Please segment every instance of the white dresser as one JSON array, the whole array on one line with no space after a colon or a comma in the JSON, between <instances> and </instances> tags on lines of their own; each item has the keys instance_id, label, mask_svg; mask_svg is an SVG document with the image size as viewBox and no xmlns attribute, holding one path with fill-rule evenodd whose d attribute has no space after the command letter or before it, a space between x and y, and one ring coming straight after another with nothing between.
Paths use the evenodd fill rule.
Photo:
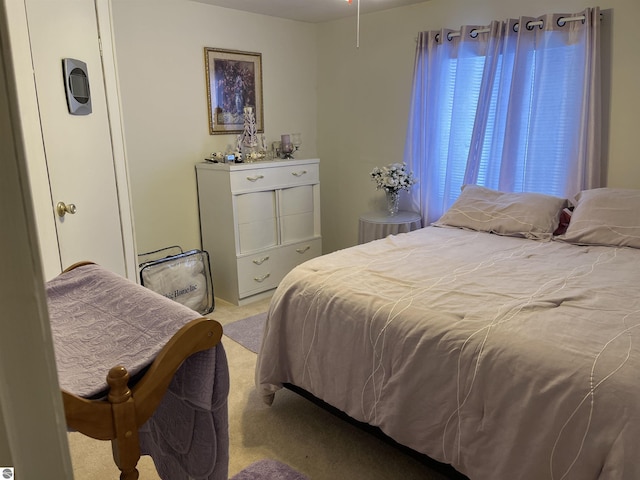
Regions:
<instances>
[{"instance_id":1,"label":"white dresser","mask_svg":"<svg viewBox=\"0 0 640 480\"><path fill-rule=\"evenodd\" d=\"M237 164L205 162L196 165L202 247L210 256L215 296L239 305L253 301L268 295L294 266L321 254L319 167L319 159L283 160Z\"/></svg>"}]
</instances>

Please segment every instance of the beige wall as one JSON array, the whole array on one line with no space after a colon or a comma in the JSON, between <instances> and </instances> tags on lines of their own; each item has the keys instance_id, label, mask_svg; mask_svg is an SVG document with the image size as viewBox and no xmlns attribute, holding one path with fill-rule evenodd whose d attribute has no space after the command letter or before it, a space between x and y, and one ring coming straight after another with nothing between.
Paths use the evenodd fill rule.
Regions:
<instances>
[{"instance_id":1,"label":"beige wall","mask_svg":"<svg viewBox=\"0 0 640 480\"><path fill-rule=\"evenodd\" d=\"M375 165L383 165L402 158L409 105L416 32L446 27L455 29L464 24L487 24L490 20L557 12L574 13L594 4L575 0L548 0L533 2L525 0L433 0L417 5L364 16L361 20L360 49L355 49L355 20L349 19L319 25L318 40L318 92L319 104L318 153L322 161L321 173L323 220L323 246L326 252L356 244L359 213L381 206L383 196L369 179L368 174ZM640 109L640 97L635 86L640 75L640 31L635 24L640 15L640 3L636 0L608 0L599 2L601 9L612 9L604 29L613 29L611 40L604 42L604 66L611 69L610 79L605 78L610 99L610 125L605 150L608 157L608 184L612 186L640 188L640 156L637 152L637 113Z\"/></svg>"},{"instance_id":2,"label":"beige wall","mask_svg":"<svg viewBox=\"0 0 640 480\"><path fill-rule=\"evenodd\" d=\"M222 149L233 140L231 136L210 136L207 127L203 46L263 52L265 128L268 140L277 140L282 133L302 131L304 143L303 157L321 157L321 182L323 247L324 253L356 244L359 214L382 206L382 196L367 176L372 167L401 159L404 144L417 31L446 27L457 28L463 24L487 24L490 20L555 12L573 13L593 4L577 0L540 0L534 3L523 0L439 0L362 16L360 48L355 48L355 17L317 25L262 16L186 1L113 0L114 24L137 244L140 252L174 244L189 248L200 247L194 165L212 150ZM640 3L635 0L605 0L599 6L609 14L602 28L613 32L603 43L606 92L610 115L605 144L609 186L640 187L640 162L636 153L636 112L640 111L640 97L634 86L640 75L640 31L635 24L640 15Z\"/></svg>"},{"instance_id":3,"label":"beige wall","mask_svg":"<svg viewBox=\"0 0 640 480\"><path fill-rule=\"evenodd\" d=\"M303 140L302 155L307 158L316 156L317 113L316 27L310 24L285 20L185 1L161 1L113 0L114 29L133 209L138 249L140 253L176 244L186 249L200 248L195 169L194 165L213 151L224 150L227 144L235 142L235 135L209 135L205 83L204 46L262 53L265 133L269 142L279 139L282 133L301 132Z\"/></svg>"}]
</instances>

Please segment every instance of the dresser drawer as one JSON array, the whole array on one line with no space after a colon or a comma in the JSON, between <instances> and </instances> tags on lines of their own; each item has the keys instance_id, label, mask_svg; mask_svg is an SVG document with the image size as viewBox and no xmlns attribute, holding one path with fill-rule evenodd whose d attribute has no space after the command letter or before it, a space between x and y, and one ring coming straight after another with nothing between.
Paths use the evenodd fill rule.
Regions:
<instances>
[{"instance_id":1,"label":"dresser drawer","mask_svg":"<svg viewBox=\"0 0 640 480\"><path fill-rule=\"evenodd\" d=\"M294 268L296 266L322 254L322 245L320 236L309 240L288 245L281 247L283 262L283 266L287 272Z\"/></svg>"},{"instance_id":2,"label":"dresser drawer","mask_svg":"<svg viewBox=\"0 0 640 480\"><path fill-rule=\"evenodd\" d=\"M238 289L240 298L255 294L264 291L276 288L283 277L282 270L282 265L279 247L252 255L241 257L237 259L238 285Z\"/></svg>"},{"instance_id":3,"label":"dresser drawer","mask_svg":"<svg viewBox=\"0 0 640 480\"><path fill-rule=\"evenodd\" d=\"M318 164L302 164L277 167L258 168L234 171L230 173L230 184L232 193L273 189L291 186L319 183L319 168Z\"/></svg>"},{"instance_id":4,"label":"dresser drawer","mask_svg":"<svg viewBox=\"0 0 640 480\"><path fill-rule=\"evenodd\" d=\"M296 266L321 254L321 238L317 237L306 241L274 248L251 255L244 256L237 259L238 284L239 297L242 298L275 288L289 271Z\"/></svg>"}]
</instances>

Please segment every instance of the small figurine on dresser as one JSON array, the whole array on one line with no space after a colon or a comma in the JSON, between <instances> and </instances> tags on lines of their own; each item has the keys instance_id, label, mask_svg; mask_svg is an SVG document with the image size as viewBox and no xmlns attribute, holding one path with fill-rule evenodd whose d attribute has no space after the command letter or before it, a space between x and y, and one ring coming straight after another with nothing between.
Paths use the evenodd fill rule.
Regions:
<instances>
[{"instance_id":1,"label":"small figurine on dresser","mask_svg":"<svg viewBox=\"0 0 640 480\"><path fill-rule=\"evenodd\" d=\"M246 106L244 109L244 127L242 135L238 136L238 147L240 152L242 152L242 160L248 163L264 159L266 155L264 136L259 137L257 131L255 115L251 106Z\"/></svg>"}]
</instances>

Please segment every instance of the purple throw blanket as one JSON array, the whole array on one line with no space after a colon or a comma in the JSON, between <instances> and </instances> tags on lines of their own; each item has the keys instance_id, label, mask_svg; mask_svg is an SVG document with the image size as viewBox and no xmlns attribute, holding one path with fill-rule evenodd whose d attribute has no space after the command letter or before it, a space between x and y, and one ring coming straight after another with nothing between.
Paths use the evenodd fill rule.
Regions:
<instances>
[{"instance_id":1,"label":"purple throw blanket","mask_svg":"<svg viewBox=\"0 0 640 480\"><path fill-rule=\"evenodd\" d=\"M86 398L103 398L107 393L106 376L110 367L124 365L132 377L144 371L174 334L186 323L201 316L196 312L96 265L86 265L62 274L47 283L48 302L59 380L62 389ZM152 457L161 478L174 480L189 479L226 480L228 476L228 423L227 400L229 388L229 376L226 355L221 343L214 348L194 354L186 360L176 373L165 396L154 414L140 429L141 452Z\"/></svg>"}]
</instances>

